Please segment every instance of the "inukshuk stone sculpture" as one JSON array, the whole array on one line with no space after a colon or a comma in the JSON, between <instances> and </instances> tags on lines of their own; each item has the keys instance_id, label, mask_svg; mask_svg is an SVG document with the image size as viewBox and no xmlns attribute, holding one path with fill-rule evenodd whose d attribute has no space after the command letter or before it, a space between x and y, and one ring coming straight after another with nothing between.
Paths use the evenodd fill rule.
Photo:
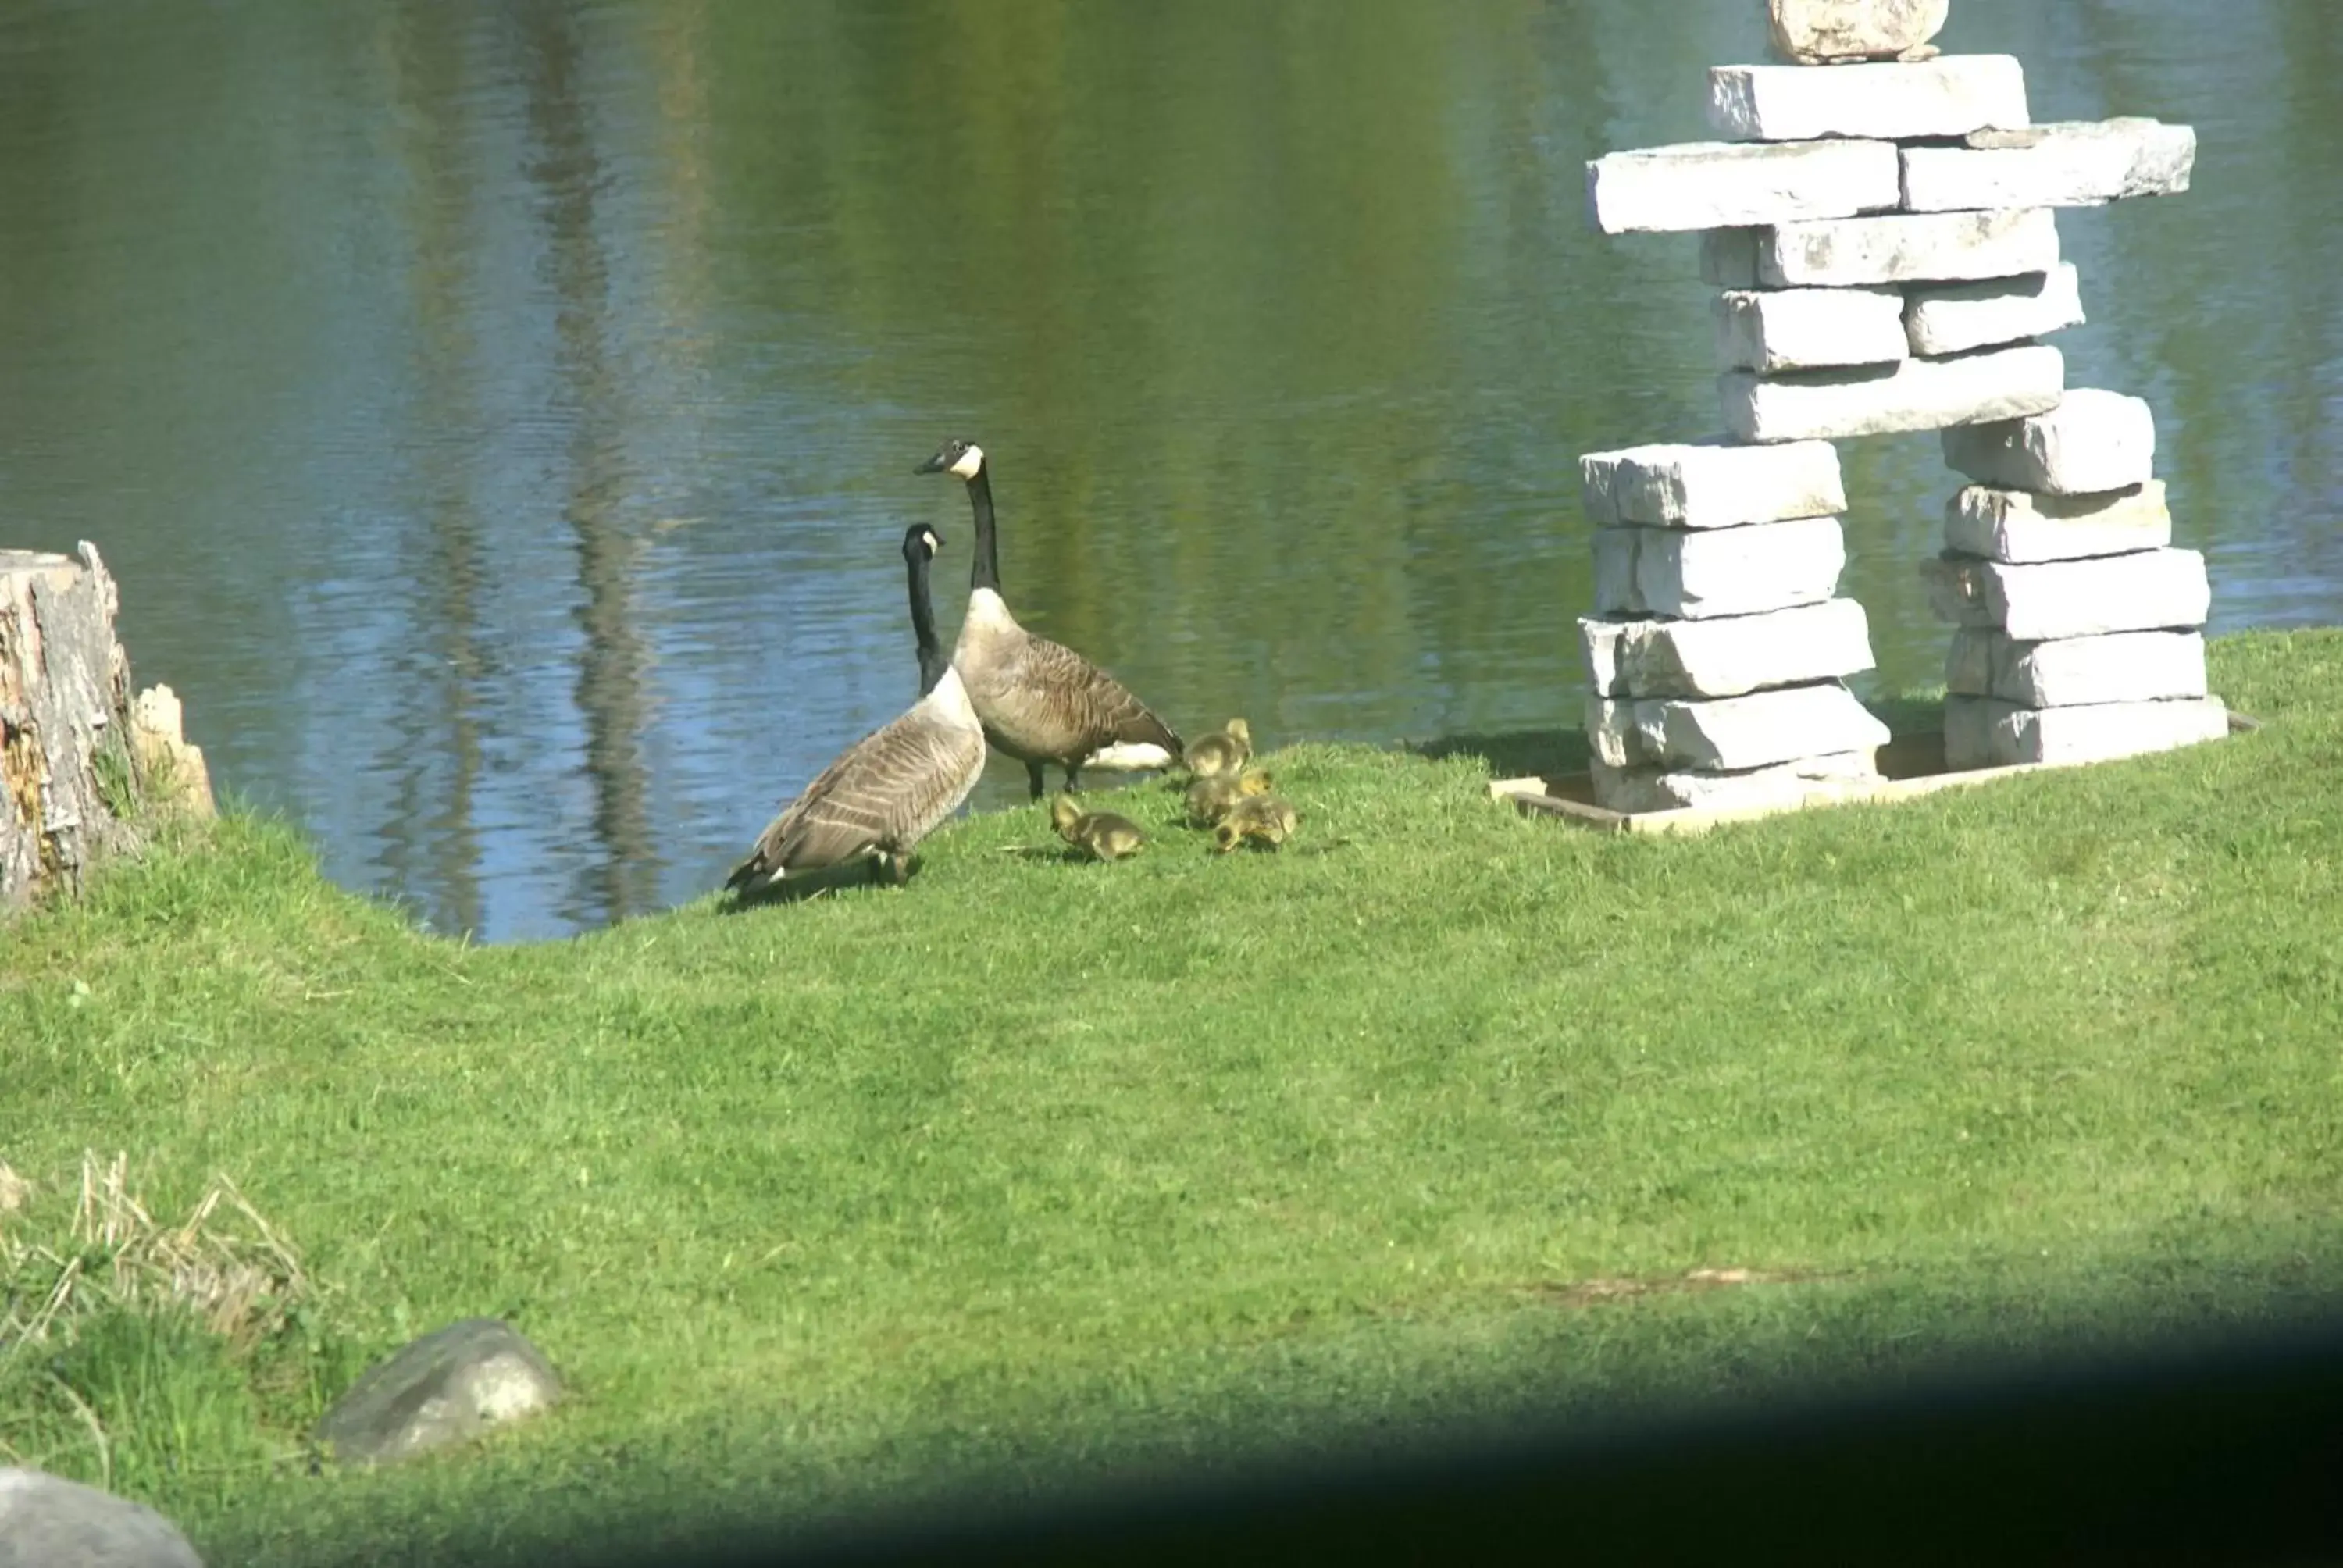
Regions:
<instances>
[{"instance_id":1,"label":"inukshuk stone sculpture","mask_svg":"<svg viewBox=\"0 0 2343 1568\"><path fill-rule=\"evenodd\" d=\"M1596 614L1579 622L1593 685L1587 718L1597 803L1624 811L1792 803L1875 779L1875 753L1888 734L1843 683L1874 663L1862 607L1835 594L1844 558L1837 437L1940 428L1947 464L1972 481L1947 503L1944 556L1926 564L1935 610L1956 624L1945 734L1949 768L2106 759L2207 739L2226 730L2223 705L2207 695L2201 631L2209 601L2203 557L2173 548L2147 405L2109 391L2066 391L2062 354L2036 339L2083 320L2076 267L2061 261L2054 209L2186 190L2194 160L2194 130L2146 119L2033 126L2016 57L1935 54L1944 0L1771 0L1775 49L1805 64L1717 67L1709 74L1708 120L1722 141L1612 154L1588 164L1589 212L1603 232L1701 231L1701 276L1720 288L1714 322L1724 434L1584 457L1581 479L1594 533Z\"/></svg>"}]
</instances>

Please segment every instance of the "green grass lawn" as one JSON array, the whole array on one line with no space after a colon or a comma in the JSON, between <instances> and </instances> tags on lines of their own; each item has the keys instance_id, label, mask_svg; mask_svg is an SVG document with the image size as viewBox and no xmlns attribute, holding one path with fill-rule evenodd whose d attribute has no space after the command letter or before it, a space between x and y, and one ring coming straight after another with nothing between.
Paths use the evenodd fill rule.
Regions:
<instances>
[{"instance_id":1,"label":"green grass lawn","mask_svg":"<svg viewBox=\"0 0 2343 1568\"><path fill-rule=\"evenodd\" d=\"M0 1436L19 1457L156 1501L218 1563L337 1560L488 1533L531 1562L538 1537L613 1510L657 1519L750 1507L809 1518L970 1483L1000 1497L1120 1466L1377 1442L1534 1408L1594 1411L1896 1378L1967 1356L2257 1322L2337 1299L2343 1241L2343 633L2242 636L2215 644L2216 689L2268 728L2190 751L1659 840L1598 836L1492 804L1480 759L1301 745L1269 759L1304 823L1285 852L1212 857L1152 783L1115 802L1161 832L1137 860L1107 867L1007 850L1051 844L1041 809L980 816L936 836L912 884L728 915L711 900L571 941L488 949L436 938L327 884L289 832L241 819L106 878L87 900L0 929L0 1157L55 1198L88 1149L123 1151L158 1218L223 1172L300 1249L320 1294L284 1335L236 1352L167 1322L92 1321L85 1342L0 1372ZM478 1313L506 1315L549 1353L573 1387L565 1407L459 1455L374 1474L313 1474L295 1457L299 1429L357 1368L412 1333ZM1689 1289L1697 1269L1756 1270L1755 1283Z\"/></svg>"}]
</instances>

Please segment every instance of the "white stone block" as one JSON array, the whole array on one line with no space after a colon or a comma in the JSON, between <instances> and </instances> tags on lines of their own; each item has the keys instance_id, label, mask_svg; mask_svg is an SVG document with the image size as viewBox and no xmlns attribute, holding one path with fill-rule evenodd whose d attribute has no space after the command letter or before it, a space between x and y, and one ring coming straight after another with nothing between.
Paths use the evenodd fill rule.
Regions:
<instances>
[{"instance_id":1,"label":"white stone block","mask_svg":"<svg viewBox=\"0 0 2343 1568\"><path fill-rule=\"evenodd\" d=\"M1596 609L1606 614L1655 615L1691 618L1757 614L1833 598L1845 561L1843 533L1837 518L1816 518L1698 532L1640 527L1602 528L1594 531Z\"/></svg>"},{"instance_id":2,"label":"white stone block","mask_svg":"<svg viewBox=\"0 0 2343 1568\"><path fill-rule=\"evenodd\" d=\"M2152 410L2144 399L2099 389L2081 388L2067 392L2055 408L2026 417L1944 431L1942 445L1946 465L1981 484L2059 495L2085 495L2118 490L2144 483L2152 477L2155 434Z\"/></svg>"},{"instance_id":3,"label":"white stone block","mask_svg":"<svg viewBox=\"0 0 2343 1568\"><path fill-rule=\"evenodd\" d=\"M1826 441L1762 447L1728 444L1719 439L1689 444L1656 444L1584 456L1580 461L1583 496L1588 516L1598 524L1636 523L1695 530L1836 515L1846 508L1838 453Z\"/></svg>"},{"instance_id":4,"label":"white stone block","mask_svg":"<svg viewBox=\"0 0 2343 1568\"><path fill-rule=\"evenodd\" d=\"M2080 297L2078 269L2070 263L2062 263L2046 272L2020 277L1913 286L1906 291L1903 319L1910 351L1916 355L1946 355L2028 339L2083 323L2086 319Z\"/></svg>"},{"instance_id":5,"label":"white stone block","mask_svg":"<svg viewBox=\"0 0 2343 1568\"><path fill-rule=\"evenodd\" d=\"M2174 194L2188 189L2196 147L2194 128L2131 116L2101 122L2073 122L1974 133L1962 147L1913 147L1903 149L1903 206L1912 212L2093 206L2131 196Z\"/></svg>"},{"instance_id":6,"label":"white stone block","mask_svg":"<svg viewBox=\"0 0 2343 1568\"><path fill-rule=\"evenodd\" d=\"M1986 128L2026 126L2030 122L2022 66L2015 55L1959 54L1920 62L1853 65L1821 72L1799 65L1734 65L1711 68L1706 109L1709 127L1728 140L1787 141L1833 136L1896 139L1961 136Z\"/></svg>"},{"instance_id":7,"label":"white stone block","mask_svg":"<svg viewBox=\"0 0 2343 1568\"><path fill-rule=\"evenodd\" d=\"M1942 359L1910 359L1890 367L1797 372L1763 378L1745 371L1725 372L1718 379L1725 425L1735 437L1751 442L1826 439L1935 428L2053 408L2060 402L2064 357L2053 347L2031 345Z\"/></svg>"},{"instance_id":8,"label":"white stone block","mask_svg":"<svg viewBox=\"0 0 2343 1568\"><path fill-rule=\"evenodd\" d=\"M1614 768L1653 766L1672 769L1739 770L1835 753L1874 750L1890 739L1886 727L1840 684L1828 683L1770 690L1719 699L1610 699L1589 695L1585 726L1597 760Z\"/></svg>"},{"instance_id":9,"label":"white stone block","mask_svg":"<svg viewBox=\"0 0 2343 1568\"><path fill-rule=\"evenodd\" d=\"M1754 237L1754 266L1759 286L1846 286L1894 283L1953 281L2014 276L2047 271L2060 261L2055 214L2046 208L1906 214L1784 223L1760 228ZM1721 246L1719 271L1733 258Z\"/></svg>"},{"instance_id":10,"label":"white stone block","mask_svg":"<svg viewBox=\"0 0 2343 1568\"><path fill-rule=\"evenodd\" d=\"M1894 209L1901 200L1901 172L1896 146L1885 141L1845 140L1796 144L1701 143L1614 153L1587 163L1587 206L1594 224L1604 233L1682 231L1845 216Z\"/></svg>"},{"instance_id":11,"label":"white stone block","mask_svg":"<svg viewBox=\"0 0 2343 1568\"><path fill-rule=\"evenodd\" d=\"M1941 618L1964 627L2001 629L2019 640L2052 640L2122 631L2194 628L2204 625L2209 606L2209 587L2203 556L2195 550L2166 548L2096 558L2016 565L1947 555L1922 564L1932 611Z\"/></svg>"},{"instance_id":12,"label":"white stone block","mask_svg":"<svg viewBox=\"0 0 2343 1568\"><path fill-rule=\"evenodd\" d=\"M1762 614L1692 620L1582 618L1577 624L1593 688L1599 695L1614 698L1730 697L1766 689L1844 677L1874 668L1866 617L1860 604L1848 598Z\"/></svg>"},{"instance_id":13,"label":"white stone block","mask_svg":"<svg viewBox=\"0 0 2343 1568\"><path fill-rule=\"evenodd\" d=\"M1768 0L1769 39L1777 55L1804 65L1846 60L1918 57L1932 51L1928 42L1946 24L1949 0Z\"/></svg>"},{"instance_id":14,"label":"white stone block","mask_svg":"<svg viewBox=\"0 0 2343 1568\"><path fill-rule=\"evenodd\" d=\"M2203 636L2194 631L2142 631L2044 641L2021 641L1996 629L1961 628L1954 632L1946 666L1946 689L1955 694L1996 698L2034 709L2205 696L2207 687Z\"/></svg>"},{"instance_id":15,"label":"white stone block","mask_svg":"<svg viewBox=\"0 0 2343 1568\"><path fill-rule=\"evenodd\" d=\"M1740 290L1720 293L1714 304L1715 341L1719 367L1745 369L1766 374L1805 368L1894 363L1908 357L1902 294L1892 288L1800 288L1777 290Z\"/></svg>"},{"instance_id":16,"label":"white stone block","mask_svg":"<svg viewBox=\"0 0 2343 1568\"><path fill-rule=\"evenodd\" d=\"M1963 487L1946 503L1944 541L1952 551L2014 564L2110 556L2164 548L2170 543L2172 528L2164 480L2153 480L2115 492L2067 497L1981 486Z\"/></svg>"},{"instance_id":17,"label":"white stone block","mask_svg":"<svg viewBox=\"0 0 2343 1568\"><path fill-rule=\"evenodd\" d=\"M1947 767L1956 770L2037 763L2087 763L2167 749L2217 739L2227 733L2227 709L2219 699L2208 696L2161 701L2119 702L2036 709L1988 698L1949 696L1946 703L1945 735Z\"/></svg>"},{"instance_id":18,"label":"white stone block","mask_svg":"<svg viewBox=\"0 0 2343 1568\"><path fill-rule=\"evenodd\" d=\"M1596 759L1589 765L1595 803L1611 810L1637 813L1694 808L1714 809L1788 807L1879 783L1875 751L1857 750L1795 760L1737 772L1653 768L1614 768Z\"/></svg>"}]
</instances>

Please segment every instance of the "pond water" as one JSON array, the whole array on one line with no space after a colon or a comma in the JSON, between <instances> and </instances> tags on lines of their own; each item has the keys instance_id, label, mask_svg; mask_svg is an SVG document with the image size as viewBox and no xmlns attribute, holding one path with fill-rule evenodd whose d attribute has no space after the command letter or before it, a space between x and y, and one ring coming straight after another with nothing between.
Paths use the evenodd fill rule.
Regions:
<instances>
[{"instance_id":1,"label":"pond water","mask_svg":"<svg viewBox=\"0 0 2343 1568\"><path fill-rule=\"evenodd\" d=\"M1267 745L1303 737L1393 740L1574 726L1589 563L1574 461L1580 452L1715 427L1707 308L1690 236L1599 237L1582 217L1583 161L1609 149L1699 138L1704 66L1760 56L1757 5L1435 0L704 4L0 5L0 546L101 548L119 578L136 678L175 685L224 789L303 825L336 878L488 940L556 936L712 888L782 799L914 692L897 544L907 521L940 527L949 638L970 543L960 487L910 471L949 435L975 437L994 455L1009 596L1029 624L1090 652L1192 731L1242 712ZM2150 397L2182 543L2209 553L2216 628L2343 620L2342 8L2327 0L1958 1L1945 46L2020 54L2039 119L2147 114L2199 128L2194 192L2060 216L2091 321L2062 337L2070 381ZM1882 690L1938 680L1944 640L1916 579L1951 486L1931 436L1850 444L1849 590L1871 611ZM997 760L980 801L1021 799L1021 771Z\"/></svg>"}]
</instances>

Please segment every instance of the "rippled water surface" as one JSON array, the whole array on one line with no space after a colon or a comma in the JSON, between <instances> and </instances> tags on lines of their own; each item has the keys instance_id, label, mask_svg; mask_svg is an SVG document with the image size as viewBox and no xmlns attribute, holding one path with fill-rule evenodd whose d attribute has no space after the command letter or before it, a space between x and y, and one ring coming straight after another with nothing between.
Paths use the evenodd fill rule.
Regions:
<instances>
[{"instance_id":1,"label":"rippled water surface","mask_svg":"<svg viewBox=\"0 0 2343 1568\"><path fill-rule=\"evenodd\" d=\"M1268 744L1302 736L1396 740L1575 724L1574 621L1590 588L1574 460L1580 451L1715 427L1707 304L1688 236L1598 237L1582 218L1583 161L1607 149L1698 138L1704 66L1759 55L1756 5L1415 3L712 3L254 4L0 5L0 545L98 543L119 577L136 677L176 686L222 785L312 829L335 877L491 940L546 936L687 899L713 886L782 799L914 692L896 544L909 520L940 527L949 638L970 540L958 485L910 472L950 434L975 436L994 454L1009 596L1030 624L1086 649L1191 729L1242 711ZM2060 216L2091 321L2063 336L2071 380L2151 397L2182 543L2209 552L2217 628L2343 620L2343 7L2324 0L1959 1L1946 45L2021 55L2040 119L2149 114L2199 127L2193 192ZM1943 640L1916 583L1950 486L1931 436L1850 444L1849 588L1871 610L1883 688L1938 679ZM998 761L981 800L1021 799L1021 772Z\"/></svg>"}]
</instances>

